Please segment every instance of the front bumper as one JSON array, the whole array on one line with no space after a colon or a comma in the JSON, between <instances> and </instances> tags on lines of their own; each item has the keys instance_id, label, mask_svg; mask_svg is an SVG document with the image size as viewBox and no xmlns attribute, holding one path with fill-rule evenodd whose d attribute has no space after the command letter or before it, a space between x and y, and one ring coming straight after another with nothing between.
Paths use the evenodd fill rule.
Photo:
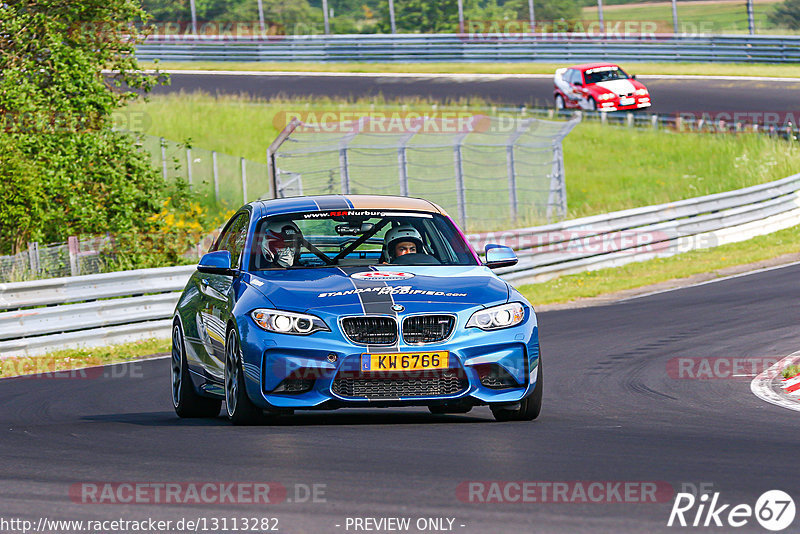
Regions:
<instances>
[{"instance_id":1,"label":"front bumper","mask_svg":"<svg viewBox=\"0 0 800 534\"><path fill-rule=\"evenodd\" d=\"M637 98L634 103L626 105L620 105L618 101L609 101L602 103L597 107L597 111L605 112L618 111L627 111L647 108L651 106L651 102L648 96L644 98Z\"/></svg>"},{"instance_id":2,"label":"front bumper","mask_svg":"<svg viewBox=\"0 0 800 534\"><path fill-rule=\"evenodd\" d=\"M329 409L342 407L427 406L448 403L468 403L474 405L517 402L530 395L536 382L539 353L538 328L531 308L526 308L526 319L518 326L496 331L483 331L476 328L463 328L469 316L458 316L453 334L444 342L421 345L408 345L401 342L393 347L370 347L369 352L404 353L434 351L449 351L449 368L442 371L394 372L383 375L364 375L359 369L362 355L368 352L367 347L351 343L330 320L326 321L333 331L303 336L284 335L265 332L246 319L240 325L245 381L248 395L255 404L265 409Z\"/></svg>"}]
</instances>

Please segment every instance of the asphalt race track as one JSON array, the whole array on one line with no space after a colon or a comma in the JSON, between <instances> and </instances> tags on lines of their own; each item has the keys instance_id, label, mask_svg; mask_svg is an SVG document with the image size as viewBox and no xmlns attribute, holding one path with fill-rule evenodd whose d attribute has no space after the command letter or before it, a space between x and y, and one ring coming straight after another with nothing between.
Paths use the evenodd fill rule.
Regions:
<instances>
[{"instance_id":1,"label":"asphalt race track","mask_svg":"<svg viewBox=\"0 0 800 534\"><path fill-rule=\"evenodd\" d=\"M750 392L750 378L701 380L672 378L667 371L670 358L780 357L800 349L800 265L796 265L604 306L540 314L545 382L544 414L532 423L494 423L488 408L477 408L467 415L430 416L425 408L301 413L274 427L233 427L223 420L179 420L171 410L168 359L106 368L104 377L1 379L0 516L30 519L101 519L278 517L280 533L344 533L347 517L454 518L453 531L478 534L536 532L648 532L705 531L709 528L666 528L674 494L685 484L705 485L720 493L720 503L754 505L759 494L775 488L800 498L797 456L800 446L796 413L761 401ZM285 502L268 505L85 504L69 490L79 483L270 482L286 486L289 499L297 501L297 487L325 484L320 502ZM480 503L460 501L455 490L466 481L590 481L667 483L672 491L659 503ZM736 532L764 532L754 518ZM731 532L729 526L710 531Z\"/></svg>"},{"instance_id":2,"label":"asphalt race track","mask_svg":"<svg viewBox=\"0 0 800 534\"><path fill-rule=\"evenodd\" d=\"M434 75L422 75L415 77L386 75L374 76L339 75L335 76L305 75L272 75L268 73L254 75L190 74L173 72L171 76L171 86L156 88L153 93L202 91L213 94L244 94L265 98L280 96L289 97L336 97L351 98L381 95L389 99L408 97L428 98L445 102L476 96L488 101L506 105L525 105L533 107L551 107L553 103L553 86L552 77L517 78L513 77L481 76L438 77ZM800 81L739 80L715 79L691 79L642 76L641 80L649 87L654 105L647 111L662 114L671 114L681 112L792 112L800 118L800 104L797 96L800 92Z\"/></svg>"}]
</instances>

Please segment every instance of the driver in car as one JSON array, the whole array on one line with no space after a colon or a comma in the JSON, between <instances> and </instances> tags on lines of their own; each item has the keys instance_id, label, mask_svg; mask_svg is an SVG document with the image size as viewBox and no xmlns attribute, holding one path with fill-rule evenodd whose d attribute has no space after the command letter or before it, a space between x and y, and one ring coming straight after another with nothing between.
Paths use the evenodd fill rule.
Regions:
<instances>
[{"instance_id":1,"label":"driver in car","mask_svg":"<svg viewBox=\"0 0 800 534\"><path fill-rule=\"evenodd\" d=\"M302 233L295 223L291 221L282 222L278 221L274 221L269 223L262 240L261 245L262 254L264 258L268 263L268 268L287 268L293 266L296 260L299 256L299 251L302 238Z\"/></svg>"},{"instance_id":2,"label":"driver in car","mask_svg":"<svg viewBox=\"0 0 800 534\"><path fill-rule=\"evenodd\" d=\"M389 263L393 263L398 257L408 254L415 254L422 251L422 239L420 233L411 225L405 224L393 228L386 232L384 239L387 253L389 259Z\"/></svg>"}]
</instances>

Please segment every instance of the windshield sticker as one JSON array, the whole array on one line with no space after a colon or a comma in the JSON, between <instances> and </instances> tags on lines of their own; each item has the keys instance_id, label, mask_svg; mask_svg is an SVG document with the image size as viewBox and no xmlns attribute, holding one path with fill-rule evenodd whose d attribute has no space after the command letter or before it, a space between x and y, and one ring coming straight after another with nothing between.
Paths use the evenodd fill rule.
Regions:
<instances>
[{"instance_id":1,"label":"windshield sticker","mask_svg":"<svg viewBox=\"0 0 800 534\"><path fill-rule=\"evenodd\" d=\"M402 272L378 271L370 271L366 272L360 272L352 274L351 278L360 280L381 281L383 282L388 281L395 281L408 279L414 277L414 274Z\"/></svg>"},{"instance_id":2,"label":"windshield sticker","mask_svg":"<svg viewBox=\"0 0 800 534\"><path fill-rule=\"evenodd\" d=\"M327 292L318 294L318 298L327 297L343 296L366 293L375 293L381 295L387 294L396 295L419 295L434 296L457 297L466 297L468 293L455 293L439 291L433 291L418 289L414 289L410 286L383 286L379 287L359 288L350 290L333 292Z\"/></svg>"},{"instance_id":3,"label":"windshield sticker","mask_svg":"<svg viewBox=\"0 0 800 534\"><path fill-rule=\"evenodd\" d=\"M605 67L598 67L586 70L585 72L586 74L590 74L598 72L614 71L619 69L616 67L607 66Z\"/></svg>"},{"instance_id":4,"label":"windshield sticker","mask_svg":"<svg viewBox=\"0 0 800 534\"><path fill-rule=\"evenodd\" d=\"M342 210L338 211L325 211L305 213L301 216L305 219L319 219L341 217L361 217L373 218L396 217L432 218L431 214L424 213L402 212L376 211L372 210Z\"/></svg>"}]
</instances>

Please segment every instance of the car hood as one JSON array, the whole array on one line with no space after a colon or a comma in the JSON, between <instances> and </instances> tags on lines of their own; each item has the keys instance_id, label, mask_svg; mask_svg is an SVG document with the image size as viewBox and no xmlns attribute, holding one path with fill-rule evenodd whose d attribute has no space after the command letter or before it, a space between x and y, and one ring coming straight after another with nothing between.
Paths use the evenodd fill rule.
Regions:
<instances>
[{"instance_id":1,"label":"car hood","mask_svg":"<svg viewBox=\"0 0 800 534\"><path fill-rule=\"evenodd\" d=\"M635 91L636 87L629 79L620 79L618 80L613 80L595 83L595 85L602 88L613 92L618 95L626 95Z\"/></svg>"},{"instance_id":2,"label":"car hood","mask_svg":"<svg viewBox=\"0 0 800 534\"><path fill-rule=\"evenodd\" d=\"M276 307L289 311L328 310L334 313L393 313L391 306L403 306L407 312L429 311L432 306L442 311L455 311L480 305L490 305L507 302L510 287L484 266L387 266L349 268L325 268L263 271L251 274L250 284L266 296Z\"/></svg>"}]
</instances>

